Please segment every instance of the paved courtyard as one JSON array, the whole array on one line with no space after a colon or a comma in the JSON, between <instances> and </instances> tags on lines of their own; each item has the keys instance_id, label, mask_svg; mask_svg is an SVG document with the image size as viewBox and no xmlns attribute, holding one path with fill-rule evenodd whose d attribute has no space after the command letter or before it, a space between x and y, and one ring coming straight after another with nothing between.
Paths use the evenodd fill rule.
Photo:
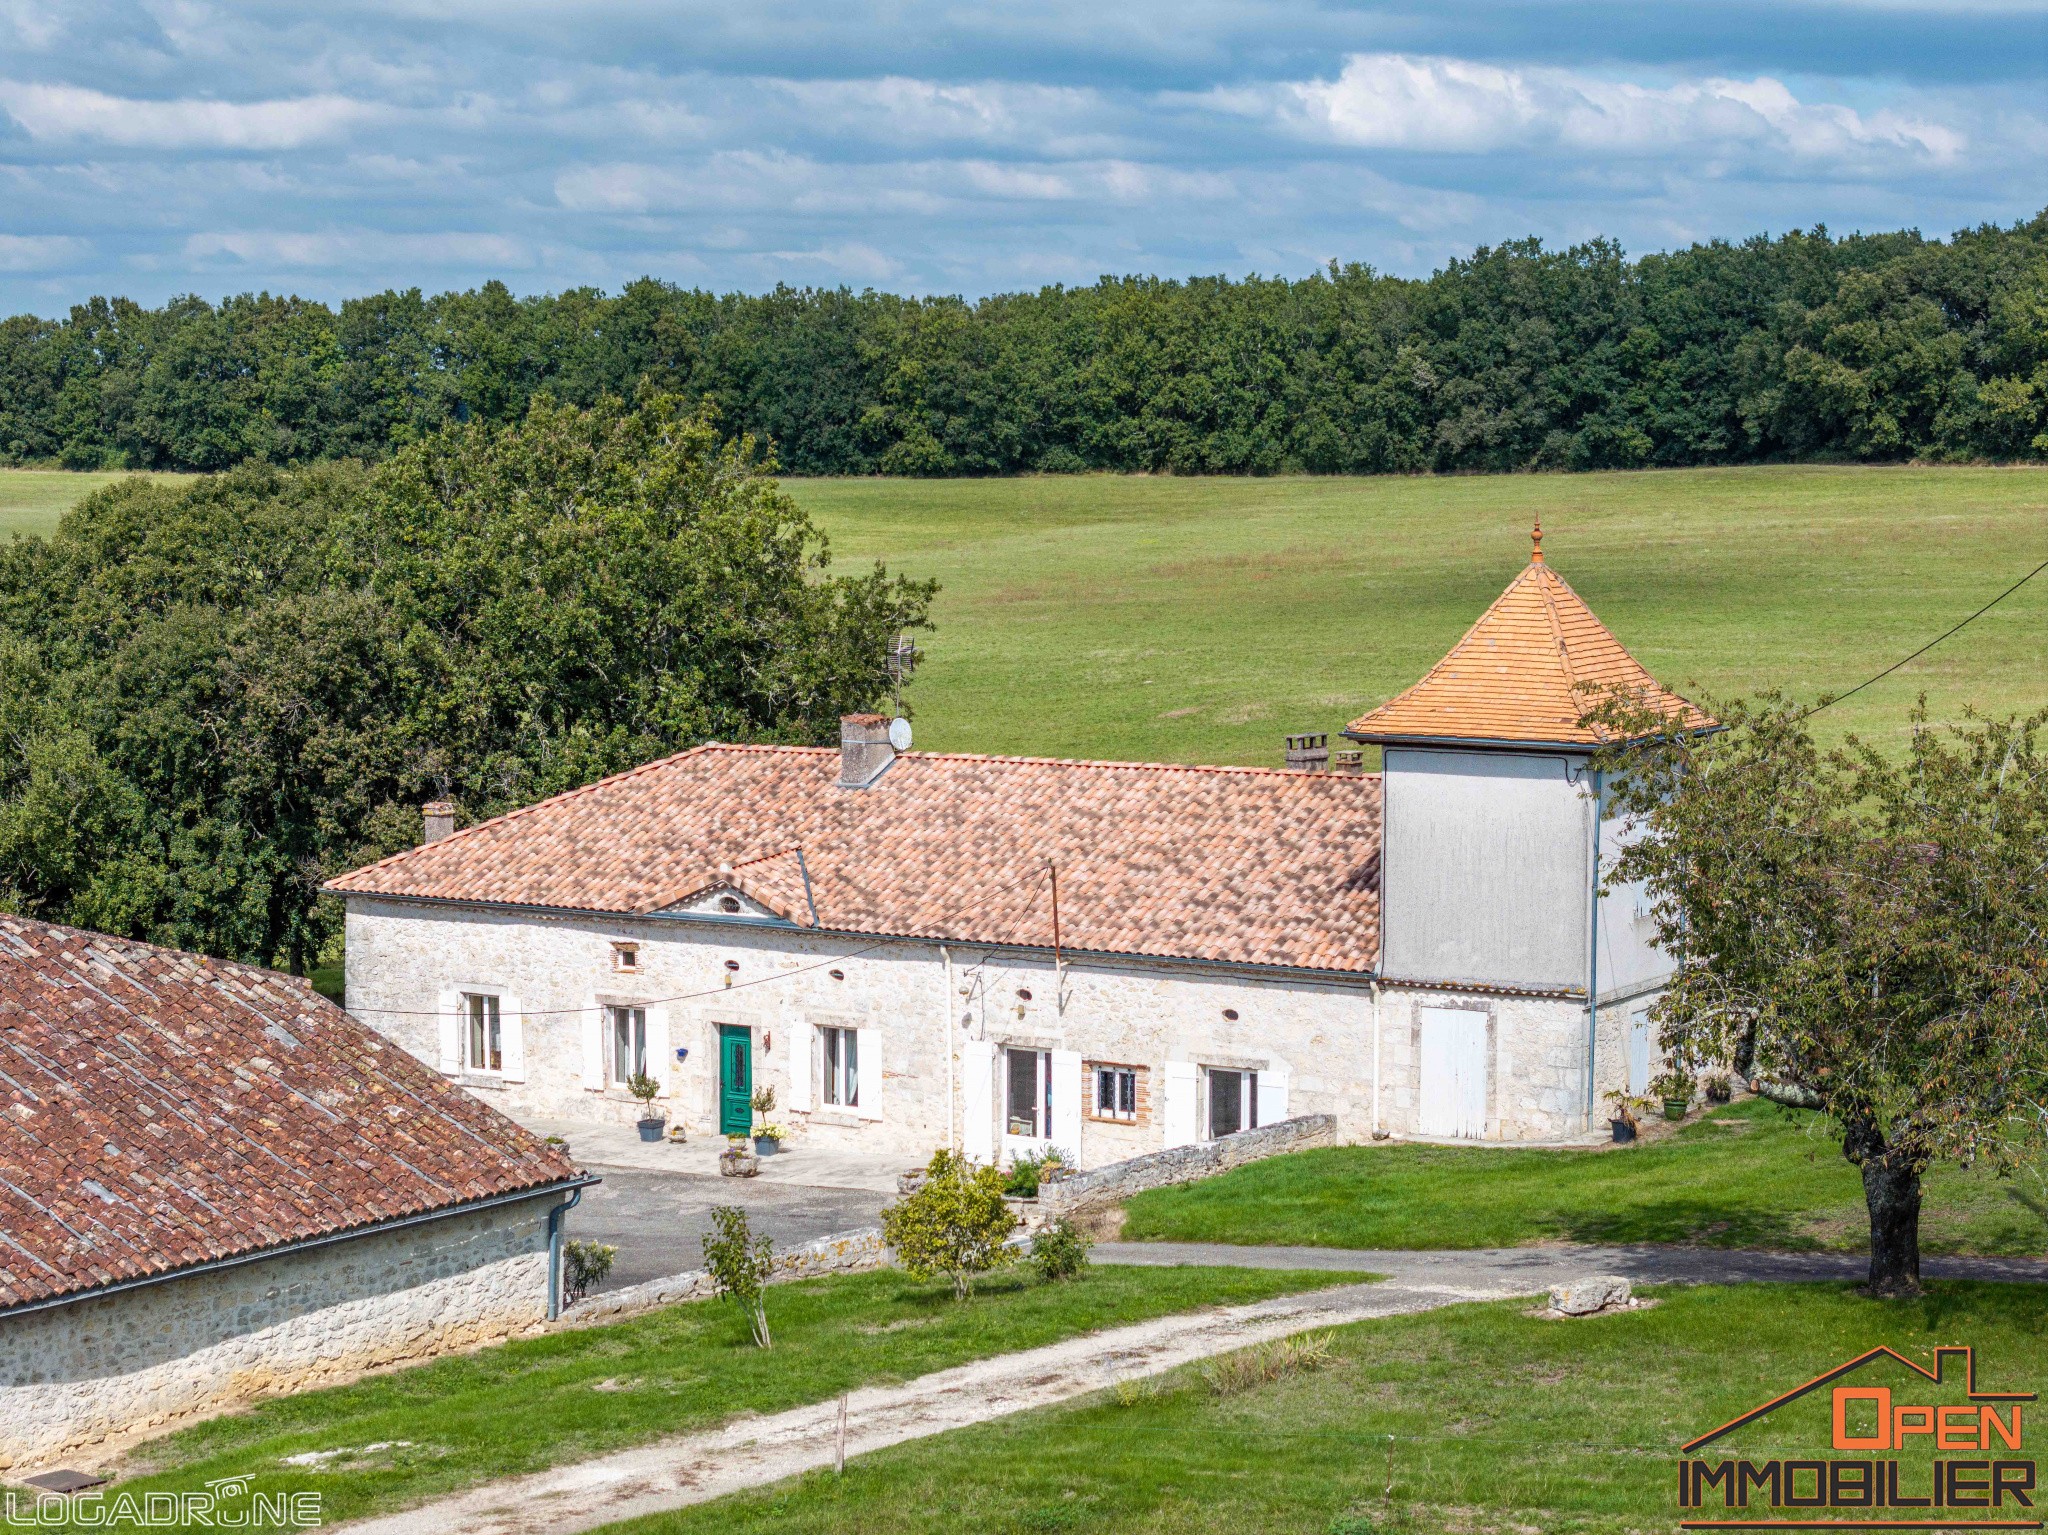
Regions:
<instances>
[{"instance_id":1,"label":"paved courtyard","mask_svg":"<svg viewBox=\"0 0 2048 1535\"><path fill-rule=\"evenodd\" d=\"M604 1242L619 1249L612 1272L593 1294L702 1267L701 1238L712 1229L710 1211L719 1204L745 1208L755 1230L769 1235L779 1251L819 1237L877 1224L882 1207L893 1199L899 1160L811 1151L802 1147L764 1160L757 1178L723 1178L716 1171L719 1138L683 1145L640 1142L634 1128L528 1120L529 1129L566 1138L576 1164L603 1178L603 1184L585 1190L580 1204L564 1219L569 1238Z\"/></svg>"}]
</instances>

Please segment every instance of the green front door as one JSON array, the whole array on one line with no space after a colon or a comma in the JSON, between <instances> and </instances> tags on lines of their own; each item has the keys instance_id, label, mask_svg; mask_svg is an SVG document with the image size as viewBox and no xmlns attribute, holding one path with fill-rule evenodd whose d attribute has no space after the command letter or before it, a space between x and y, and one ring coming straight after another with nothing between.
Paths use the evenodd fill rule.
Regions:
<instances>
[{"instance_id":1,"label":"green front door","mask_svg":"<svg viewBox=\"0 0 2048 1535\"><path fill-rule=\"evenodd\" d=\"M747 1027L720 1024L719 1028L720 1070L720 1133L725 1135L748 1134L752 1127L751 1035Z\"/></svg>"}]
</instances>

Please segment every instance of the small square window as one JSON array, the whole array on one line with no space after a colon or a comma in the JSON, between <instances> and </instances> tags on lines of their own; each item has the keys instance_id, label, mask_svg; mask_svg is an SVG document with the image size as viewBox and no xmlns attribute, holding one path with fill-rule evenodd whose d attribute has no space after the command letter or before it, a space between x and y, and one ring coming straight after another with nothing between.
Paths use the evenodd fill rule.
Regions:
<instances>
[{"instance_id":1,"label":"small square window","mask_svg":"<svg viewBox=\"0 0 2048 1535\"><path fill-rule=\"evenodd\" d=\"M613 965L614 970L622 972L636 972L639 968L639 947L637 943L614 943L612 947Z\"/></svg>"},{"instance_id":2,"label":"small square window","mask_svg":"<svg viewBox=\"0 0 2048 1535\"><path fill-rule=\"evenodd\" d=\"M1138 1116L1138 1079L1142 1068L1111 1064L1092 1065L1093 1089L1090 1104L1091 1115L1096 1119L1135 1123Z\"/></svg>"}]
</instances>

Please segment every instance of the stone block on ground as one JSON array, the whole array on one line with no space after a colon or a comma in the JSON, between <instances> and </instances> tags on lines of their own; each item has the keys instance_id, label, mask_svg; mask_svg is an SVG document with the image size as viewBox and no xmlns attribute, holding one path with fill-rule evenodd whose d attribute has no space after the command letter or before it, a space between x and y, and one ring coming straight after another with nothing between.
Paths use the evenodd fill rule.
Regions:
<instances>
[{"instance_id":1,"label":"stone block on ground","mask_svg":"<svg viewBox=\"0 0 2048 1535\"><path fill-rule=\"evenodd\" d=\"M1611 1275L1601 1275L1567 1281L1551 1287L1549 1296L1550 1310L1564 1316L1582 1316L1627 1307L1632 1299L1631 1285L1627 1279Z\"/></svg>"}]
</instances>

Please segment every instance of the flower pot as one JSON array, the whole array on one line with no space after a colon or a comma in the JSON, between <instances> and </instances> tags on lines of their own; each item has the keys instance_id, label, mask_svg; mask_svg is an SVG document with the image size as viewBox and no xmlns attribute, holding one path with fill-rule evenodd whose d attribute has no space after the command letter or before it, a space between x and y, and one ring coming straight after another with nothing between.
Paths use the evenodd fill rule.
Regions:
<instances>
[{"instance_id":1,"label":"flower pot","mask_svg":"<svg viewBox=\"0 0 2048 1535\"><path fill-rule=\"evenodd\" d=\"M644 1142L652 1143L661 1141L664 1137L666 1121L661 1118L643 1118L637 1122L640 1139Z\"/></svg>"},{"instance_id":2,"label":"flower pot","mask_svg":"<svg viewBox=\"0 0 2048 1535\"><path fill-rule=\"evenodd\" d=\"M1716 1104L1725 1104L1731 1101L1732 1093L1731 1088L1724 1084L1710 1085L1706 1090L1706 1096L1709 1101Z\"/></svg>"},{"instance_id":3,"label":"flower pot","mask_svg":"<svg viewBox=\"0 0 2048 1535\"><path fill-rule=\"evenodd\" d=\"M1612 1138L1615 1143L1628 1143L1634 1141L1637 1136L1636 1125L1626 1120L1616 1119L1611 1122Z\"/></svg>"},{"instance_id":4,"label":"flower pot","mask_svg":"<svg viewBox=\"0 0 2048 1535\"><path fill-rule=\"evenodd\" d=\"M1668 1098L1663 1101L1664 1114L1668 1121L1680 1121L1685 1117L1689 1104L1689 1100Z\"/></svg>"},{"instance_id":5,"label":"flower pot","mask_svg":"<svg viewBox=\"0 0 2048 1535\"><path fill-rule=\"evenodd\" d=\"M765 1157L778 1154L781 1148L779 1139L768 1137L754 1137L755 1154L760 1157Z\"/></svg>"},{"instance_id":6,"label":"flower pot","mask_svg":"<svg viewBox=\"0 0 2048 1535\"><path fill-rule=\"evenodd\" d=\"M745 1150L729 1149L719 1155L719 1167L721 1175L727 1177L752 1177L757 1175L759 1170L758 1156Z\"/></svg>"}]
</instances>

